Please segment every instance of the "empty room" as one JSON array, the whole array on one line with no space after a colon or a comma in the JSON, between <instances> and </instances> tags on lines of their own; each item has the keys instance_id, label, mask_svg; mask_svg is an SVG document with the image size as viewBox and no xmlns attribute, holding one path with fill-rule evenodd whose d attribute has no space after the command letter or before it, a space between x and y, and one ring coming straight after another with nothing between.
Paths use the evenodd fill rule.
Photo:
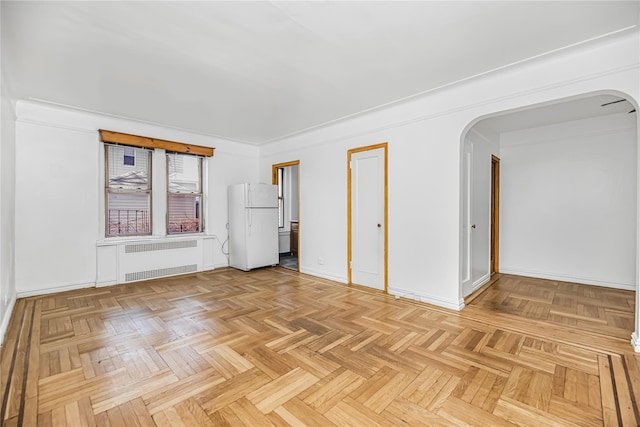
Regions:
<instances>
[{"instance_id":1,"label":"empty room","mask_svg":"<svg viewBox=\"0 0 640 427\"><path fill-rule=\"evenodd\" d=\"M640 426L639 199L640 1L112 1L4 1L0 2L0 426Z\"/></svg>"}]
</instances>

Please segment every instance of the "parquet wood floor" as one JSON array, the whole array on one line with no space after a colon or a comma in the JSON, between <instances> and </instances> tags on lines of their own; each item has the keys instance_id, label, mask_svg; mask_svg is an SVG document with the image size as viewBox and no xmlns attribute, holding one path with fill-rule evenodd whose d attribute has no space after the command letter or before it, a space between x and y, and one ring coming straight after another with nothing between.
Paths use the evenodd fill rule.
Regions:
<instances>
[{"instance_id":1,"label":"parquet wood floor","mask_svg":"<svg viewBox=\"0 0 640 427\"><path fill-rule=\"evenodd\" d=\"M633 313L627 294L609 290L599 296L601 304L588 303L593 288L550 282L540 288L512 275L488 289L461 313L347 287L280 268L269 268L246 273L230 269L104 288L80 290L18 300L2 352L2 420L5 426L301 426L468 426L639 426L640 356L631 351L628 319Z\"/></svg>"},{"instance_id":2,"label":"parquet wood floor","mask_svg":"<svg viewBox=\"0 0 640 427\"><path fill-rule=\"evenodd\" d=\"M514 315L519 318L524 318L559 326L568 326L571 330L600 333L604 335L627 339L634 328L635 292L603 287L509 275L499 275L491 286L473 300L472 305L490 311Z\"/></svg>"}]
</instances>

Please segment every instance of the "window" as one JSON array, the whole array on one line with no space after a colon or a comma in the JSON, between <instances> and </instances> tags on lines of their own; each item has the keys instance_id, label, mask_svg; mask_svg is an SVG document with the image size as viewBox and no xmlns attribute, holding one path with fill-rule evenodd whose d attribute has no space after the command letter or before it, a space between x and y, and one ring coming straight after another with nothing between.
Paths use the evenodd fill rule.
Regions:
<instances>
[{"instance_id":1,"label":"window","mask_svg":"<svg viewBox=\"0 0 640 427\"><path fill-rule=\"evenodd\" d=\"M123 156L124 154L123 163L124 165L135 166L135 149L126 147L124 147L124 151Z\"/></svg>"},{"instance_id":2,"label":"window","mask_svg":"<svg viewBox=\"0 0 640 427\"><path fill-rule=\"evenodd\" d=\"M284 228L284 168L278 168L277 172L278 194L278 206L279 228Z\"/></svg>"},{"instance_id":3,"label":"window","mask_svg":"<svg viewBox=\"0 0 640 427\"><path fill-rule=\"evenodd\" d=\"M214 148L99 129L100 139L104 144L105 162L105 237L157 235L164 236L170 234L195 233L204 231L203 214L204 205L203 190L204 158L214 156ZM152 170L156 172L155 185L152 189ZM166 172L166 188L162 181ZM153 204L158 208L154 213L152 209Z\"/></svg>"},{"instance_id":4,"label":"window","mask_svg":"<svg viewBox=\"0 0 640 427\"><path fill-rule=\"evenodd\" d=\"M188 154L167 153L167 234L193 233L201 232L203 228L202 219L202 157Z\"/></svg>"},{"instance_id":5,"label":"window","mask_svg":"<svg viewBox=\"0 0 640 427\"><path fill-rule=\"evenodd\" d=\"M106 173L106 236L115 236L146 235L151 234L151 151L146 149L111 145L105 145Z\"/></svg>"}]
</instances>

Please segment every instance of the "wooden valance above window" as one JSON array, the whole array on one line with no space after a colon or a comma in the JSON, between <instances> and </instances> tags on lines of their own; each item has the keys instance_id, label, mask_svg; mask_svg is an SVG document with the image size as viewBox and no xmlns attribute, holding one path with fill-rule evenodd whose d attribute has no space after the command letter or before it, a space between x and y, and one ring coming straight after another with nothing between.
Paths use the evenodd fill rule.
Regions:
<instances>
[{"instance_id":1,"label":"wooden valance above window","mask_svg":"<svg viewBox=\"0 0 640 427\"><path fill-rule=\"evenodd\" d=\"M99 131L102 142L121 144L124 145L149 148L158 148L173 152L193 154L210 157L214 155L214 148L188 144L140 136L100 129Z\"/></svg>"}]
</instances>

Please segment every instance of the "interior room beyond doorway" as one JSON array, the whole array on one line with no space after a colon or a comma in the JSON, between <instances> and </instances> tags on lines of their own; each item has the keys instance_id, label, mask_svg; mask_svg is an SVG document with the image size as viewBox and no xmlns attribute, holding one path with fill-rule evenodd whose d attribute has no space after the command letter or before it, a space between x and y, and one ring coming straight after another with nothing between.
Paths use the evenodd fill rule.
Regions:
<instances>
[{"instance_id":1,"label":"interior room beyond doorway","mask_svg":"<svg viewBox=\"0 0 640 427\"><path fill-rule=\"evenodd\" d=\"M299 207L299 161L293 161L284 163L276 164L272 166L272 183L278 185L279 229L279 240L278 244L279 250L279 265L283 267L299 271L299 240L300 236Z\"/></svg>"},{"instance_id":2,"label":"interior room beyond doorway","mask_svg":"<svg viewBox=\"0 0 640 427\"><path fill-rule=\"evenodd\" d=\"M625 299L608 298L607 290L613 288L634 295L637 290L636 277L637 181L637 113L634 105L621 94L593 94L487 118L473 125L465 136L463 144L464 176L462 190L464 197L462 231L464 236L461 269L461 292L466 297L487 283L494 268L490 240L491 212L491 156L500 157L499 238L498 273L518 277L515 294L529 292L549 300L547 309L531 306L527 309L537 314L566 320L566 316L574 316L573 320L594 316L589 310L599 310L599 315L620 304L618 309L625 312L625 316L613 322L623 336L633 332L633 313ZM590 309L585 303L562 310L552 308L565 300L564 292L549 291L549 286L567 287L566 283L583 285L581 298L600 292L607 297L596 297ZM510 298L500 291L500 308L508 309ZM583 322L587 329L596 330L590 322Z\"/></svg>"}]
</instances>

